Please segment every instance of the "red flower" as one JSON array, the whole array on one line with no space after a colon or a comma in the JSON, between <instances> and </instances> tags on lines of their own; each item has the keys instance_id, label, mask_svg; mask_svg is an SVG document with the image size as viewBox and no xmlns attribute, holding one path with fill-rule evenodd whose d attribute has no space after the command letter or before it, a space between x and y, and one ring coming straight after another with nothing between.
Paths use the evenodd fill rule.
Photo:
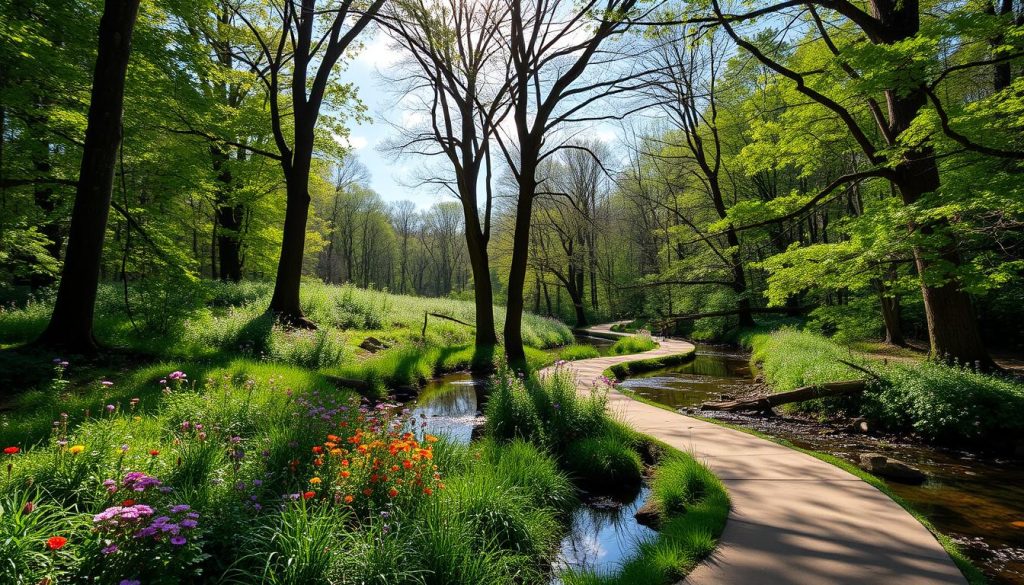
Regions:
<instances>
[{"instance_id":1,"label":"red flower","mask_svg":"<svg viewBox=\"0 0 1024 585\"><path fill-rule=\"evenodd\" d=\"M159 450L154 449L149 451L149 454L154 457L158 456L160 452L159 451Z\"/></svg>"},{"instance_id":2,"label":"red flower","mask_svg":"<svg viewBox=\"0 0 1024 585\"><path fill-rule=\"evenodd\" d=\"M389 489L388 494L392 498L396 497L399 493L397 489L393 487Z\"/></svg>"},{"instance_id":3,"label":"red flower","mask_svg":"<svg viewBox=\"0 0 1024 585\"><path fill-rule=\"evenodd\" d=\"M27 515L33 512L35 507L34 502L30 501L27 501L23 507L22 513L26 515Z\"/></svg>"},{"instance_id":4,"label":"red flower","mask_svg":"<svg viewBox=\"0 0 1024 585\"><path fill-rule=\"evenodd\" d=\"M65 546L68 540L67 538L60 536L52 536L47 541L47 547L51 550L55 551L60 549Z\"/></svg>"},{"instance_id":5,"label":"red flower","mask_svg":"<svg viewBox=\"0 0 1024 585\"><path fill-rule=\"evenodd\" d=\"M132 499L127 499L122 502L122 506L127 507L135 505L136 501Z\"/></svg>"},{"instance_id":6,"label":"red flower","mask_svg":"<svg viewBox=\"0 0 1024 585\"><path fill-rule=\"evenodd\" d=\"M11 455L16 454L20 452L20 448L15 446L10 446L12 447L8 447L4 448L3 453L9 455Z\"/></svg>"},{"instance_id":7,"label":"red flower","mask_svg":"<svg viewBox=\"0 0 1024 585\"><path fill-rule=\"evenodd\" d=\"M307 500L313 498L317 494L313 491L308 491L302 494L303 499Z\"/></svg>"},{"instance_id":8,"label":"red flower","mask_svg":"<svg viewBox=\"0 0 1024 585\"><path fill-rule=\"evenodd\" d=\"M316 446L312 447L312 452L316 454L320 454L323 452L323 448L320 446Z\"/></svg>"}]
</instances>

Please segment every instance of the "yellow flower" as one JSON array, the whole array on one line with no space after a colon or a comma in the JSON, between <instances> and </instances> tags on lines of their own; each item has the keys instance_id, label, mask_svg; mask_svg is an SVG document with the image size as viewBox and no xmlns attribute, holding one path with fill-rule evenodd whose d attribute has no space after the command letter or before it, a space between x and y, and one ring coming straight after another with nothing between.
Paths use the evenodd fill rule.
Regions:
<instances>
[{"instance_id":1,"label":"yellow flower","mask_svg":"<svg viewBox=\"0 0 1024 585\"><path fill-rule=\"evenodd\" d=\"M133 419L136 422L138 422L142 420L142 417L140 416L134 416Z\"/></svg>"},{"instance_id":2,"label":"yellow flower","mask_svg":"<svg viewBox=\"0 0 1024 585\"><path fill-rule=\"evenodd\" d=\"M84 451L85 449L86 448L82 445L74 445L68 448L68 450L71 454L76 455Z\"/></svg>"},{"instance_id":3,"label":"yellow flower","mask_svg":"<svg viewBox=\"0 0 1024 585\"><path fill-rule=\"evenodd\" d=\"M318 477L314 477L309 480L309 482L312 484L319 484L321 483L321 479Z\"/></svg>"}]
</instances>

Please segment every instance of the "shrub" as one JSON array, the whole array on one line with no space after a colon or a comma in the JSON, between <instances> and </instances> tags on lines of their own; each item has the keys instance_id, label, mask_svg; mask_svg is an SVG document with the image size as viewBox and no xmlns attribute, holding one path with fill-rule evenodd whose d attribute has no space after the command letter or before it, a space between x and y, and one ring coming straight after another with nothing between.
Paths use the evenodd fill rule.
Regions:
<instances>
[{"instance_id":1,"label":"shrub","mask_svg":"<svg viewBox=\"0 0 1024 585\"><path fill-rule=\"evenodd\" d=\"M641 481L643 467L639 455L629 444L624 444L614 433L608 432L601 435L579 439L568 446L563 457L567 469L579 483L586 485L605 484L614 487L636 485Z\"/></svg>"}]
</instances>

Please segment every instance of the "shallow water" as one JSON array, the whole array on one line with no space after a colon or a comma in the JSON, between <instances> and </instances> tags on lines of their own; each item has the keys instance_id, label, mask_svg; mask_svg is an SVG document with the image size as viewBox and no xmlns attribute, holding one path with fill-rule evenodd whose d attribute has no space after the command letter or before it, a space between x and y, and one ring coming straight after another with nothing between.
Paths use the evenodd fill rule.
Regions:
<instances>
[{"instance_id":1,"label":"shallow water","mask_svg":"<svg viewBox=\"0 0 1024 585\"><path fill-rule=\"evenodd\" d=\"M889 482L891 488L931 521L940 531L952 537L996 584L1024 584L1024 462L1006 459L983 458L973 454L932 448L892 436L882 437L849 432L839 426L786 417L763 417L719 413L718 418L788 440L801 447L829 453L856 463L861 453L878 452L906 462L925 472L929 478L921 487ZM733 395L747 389L752 382L747 357L700 347L696 359L680 366L648 373L625 381L620 386L656 402L677 408L691 408L705 401L720 399L722 395Z\"/></svg>"}]
</instances>

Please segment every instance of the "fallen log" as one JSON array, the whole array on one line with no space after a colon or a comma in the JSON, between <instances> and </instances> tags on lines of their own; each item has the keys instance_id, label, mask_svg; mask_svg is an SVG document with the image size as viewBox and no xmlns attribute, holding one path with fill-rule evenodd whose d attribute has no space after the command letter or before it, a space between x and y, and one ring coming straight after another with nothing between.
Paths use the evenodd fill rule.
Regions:
<instances>
[{"instance_id":1,"label":"fallen log","mask_svg":"<svg viewBox=\"0 0 1024 585\"><path fill-rule=\"evenodd\" d=\"M701 405L702 410L731 412L738 411L766 411L776 406L820 398L834 397L854 394L864 391L867 385L864 380L849 380L802 387L791 391L773 394L766 396L715 402L706 402Z\"/></svg>"}]
</instances>

